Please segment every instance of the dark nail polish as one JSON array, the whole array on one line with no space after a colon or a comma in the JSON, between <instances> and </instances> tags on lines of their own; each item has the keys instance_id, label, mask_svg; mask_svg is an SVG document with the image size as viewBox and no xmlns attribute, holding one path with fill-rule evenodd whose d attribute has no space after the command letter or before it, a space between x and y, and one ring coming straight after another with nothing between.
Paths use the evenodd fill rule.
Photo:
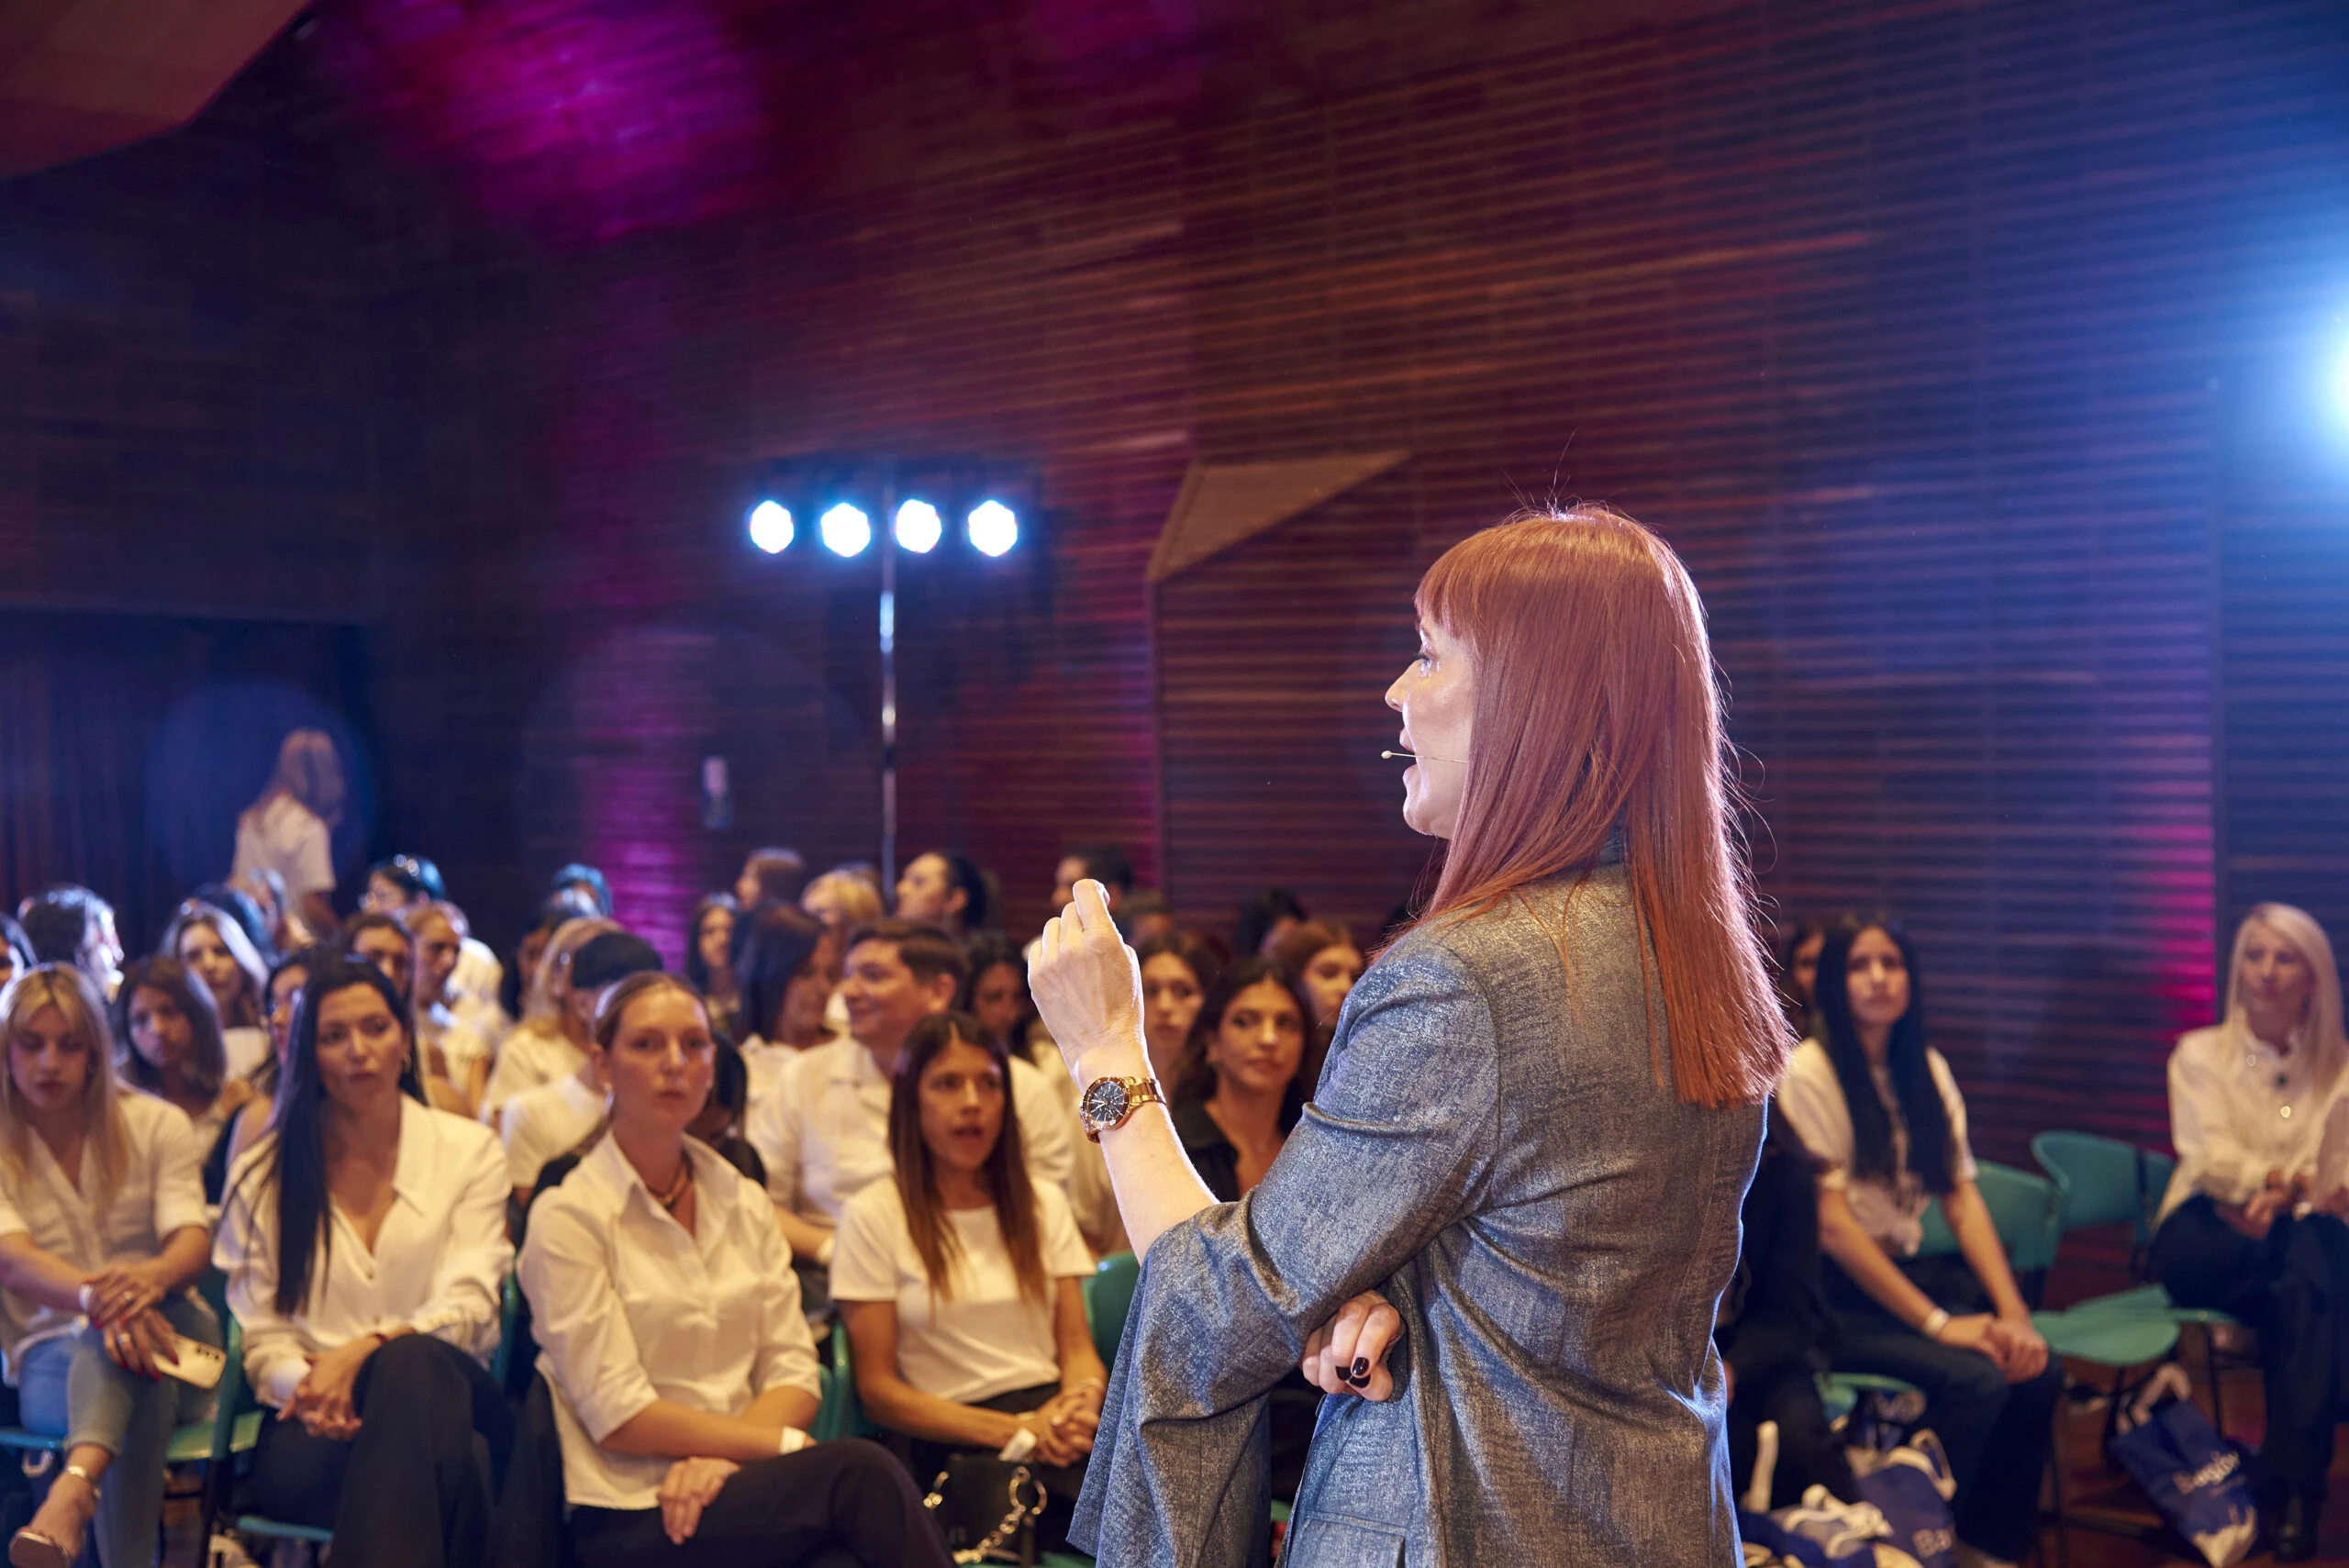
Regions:
<instances>
[{"instance_id":1,"label":"dark nail polish","mask_svg":"<svg viewBox=\"0 0 2349 1568\"><path fill-rule=\"evenodd\" d=\"M1352 1369L1352 1381L1365 1381L1370 1369L1370 1361L1366 1358L1356 1358Z\"/></svg>"},{"instance_id":2,"label":"dark nail polish","mask_svg":"<svg viewBox=\"0 0 2349 1568\"><path fill-rule=\"evenodd\" d=\"M1351 1386L1359 1387L1365 1386L1369 1380L1366 1374L1355 1374L1349 1372L1342 1380Z\"/></svg>"}]
</instances>

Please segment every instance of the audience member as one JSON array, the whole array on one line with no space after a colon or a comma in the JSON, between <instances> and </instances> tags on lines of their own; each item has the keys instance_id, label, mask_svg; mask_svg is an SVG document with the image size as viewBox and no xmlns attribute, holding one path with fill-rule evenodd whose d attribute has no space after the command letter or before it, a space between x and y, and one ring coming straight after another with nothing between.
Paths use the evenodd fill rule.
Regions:
<instances>
[{"instance_id":1,"label":"audience member","mask_svg":"<svg viewBox=\"0 0 2349 1568\"><path fill-rule=\"evenodd\" d=\"M460 997L454 983L462 954L462 936L452 906L429 900L403 907L395 917L412 940L414 951L412 1006L415 1032L425 1053L428 1074L451 1084L464 1103L460 1114L473 1114L485 1091L494 1053L488 1038L455 1009Z\"/></svg>"},{"instance_id":2,"label":"audience member","mask_svg":"<svg viewBox=\"0 0 2349 1568\"><path fill-rule=\"evenodd\" d=\"M29 940L19 923L11 916L0 913L0 989L17 975L34 967L37 962Z\"/></svg>"},{"instance_id":3,"label":"audience member","mask_svg":"<svg viewBox=\"0 0 2349 1568\"><path fill-rule=\"evenodd\" d=\"M741 996L741 1052L750 1076L751 1103L763 1100L789 1060L833 1037L826 1026L826 1011L840 982L843 939L829 931L812 916L793 906L771 903L758 907L738 929L738 969Z\"/></svg>"},{"instance_id":4,"label":"audience member","mask_svg":"<svg viewBox=\"0 0 2349 1568\"><path fill-rule=\"evenodd\" d=\"M1134 874L1130 856L1118 846L1102 844L1067 850L1057 863L1050 912L1057 916L1074 898L1074 884L1087 877L1104 884L1106 906L1115 916L1132 885Z\"/></svg>"},{"instance_id":5,"label":"audience member","mask_svg":"<svg viewBox=\"0 0 2349 1568\"><path fill-rule=\"evenodd\" d=\"M222 1032L212 993L183 962L169 957L133 962L113 1005L114 1041L121 1081L175 1106L190 1123L200 1167L209 1166L213 1180L205 1194L208 1201L219 1201L230 1121L255 1092L248 1079L228 1075Z\"/></svg>"},{"instance_id":6,"label":"audience member","mask_svg":"<svg viewBox=\"0 0 2349 1568\"><path fill-rule=\"evenodd\" d=\"M1196 936L1180 933L1146 940L1137 946L1144 1013L1145 1043L1153 1075L1165 1086L1177 1082L1189 1033L1209 986L1223 967Z\"/></svg>"},{"instance_id":7,"label":"audience member","mask_svg":"<svg viewBox=\"0 0 2349 1568\"><path fill-rule=\"evenodd\" d=\"M808 883L801 896L800 906L831 930L842 935L882 917L884 908L879 892L872 882L837 868L823 873Z\"/></svg>"},{"instance_id":8,"label":"audience member","mask_svg":"<svg viewBox=\"0 0 2349 1568\"><path fill-rule=\"evenodd\" d=\"M1027 984L1027 965L1019 946L1000 934L989 932L974 937L965 946L967 973L953 1006L976 1018L986 1039L1001 1042L1010 1054L1037 1061L1030 1048L1030 1035L1038 1016ZM1037 1062L1040 1068L1057 1068L1065 1078L1055 1051L1052 1062Z\"/></svg>"},{"instance_id":9,"label":"audience member","mask_svg":"<svg viewBox=\"0 0 2349 1568\"><path fill-rule=\"evenodd\" d=\"M1293 891L1284 887L1267 887L1250 896L1240 907L1234 931L1233 947L1235 957L1270 956L1275 947L1297 926L1310 917Z\"/></svg>"},{"instance_id":10,"label":"audience member","mask_svg":"<svg viewBox=\"0 0 2349 1568\"><path fill-rule=\"evenodd\" d=\"M226 1167L231 1168L271 1123L291 1047L292 1030L302 993L311 972L328 960L340 958L330 948L315 944L285 955L272 971L267 985L269 1031L273 1048L271 1059L249 1079L255 1092L233 1119ZM207 1187L215 1179L207 1163Z\"/></svg>"},{"instance_id":11,"label":"audience member","mask_svg":"<svg viewBox=\"0 0 2349 1568\"><path fill-rule=\"evenodd\" d=\"M488 945L473 938L463 912L449 899L444 878L433 860L404 853L375 863L369 871L362 909L406 920L408 914L428 905L437 906L451 923L460 948L453 970L436 995L489 1041L502 1032L488 1016L499 1001L504 967Z\"/></svg>"},{"instance_id":12,"label":"audience member","mask_svg":"<svg viewBox=\"0 0 2349 1568\"><path fill-rule=\"evenodd\" d=\"M888 919L860 929L852 936L841 989L850 1020L849 1037L805 1051L791 1062L763 1100L755 1093L747 1133L768 1168L768 1186L795 1253L829 1264L838 1218L850 1197L891 1172L887 1129L891 1076L909 1032L923 1018L948 1010L957 993L967 963L959 946L933 927ZM1014 1057L1010 1078L1024 1152L1033 1179L1066 1190L1073 1165L1072 1128L1041 1072L1025 1061Z\"/></svg>"},{"instance_id":13,"label":"audience member","mask_svg":"<svg viewBox=\"0 0 2349 1568\"><path fill-rule=\"evenodd\" d=\"M1776 954L1781 1004L1787 1017L1807 1038L1820 1038L1820 1025L1815 1012L1818 964L1822 946L1831 929L1856 928L1861 917L1843 915L1809 915L1786 930L1780 940Z\"/></svg>"},{"instance_id":14,"label":"audience member","mask_svg":"<svg viewBox=\"0 0 2349 1568\"><path fill-rule=\"evenodd\" d=\"M779 846L767 846L751 851L733 888L739 908L746 915L766 903L796 904L808 879L805 861L796 851Z\"/></svg>"},{"instance_id":15,"label":"audience member","mask_svg":"<svg viewBox=\"0 0 2349 1568\"><path fill-rule=\"evenodd\" d=\"M592 988L582 996L572 972L578 953L597 938L622 933L615 923L591 917L573 917L555 929L540 961L521 1020L501 1044L481 1109L482 1118L494 1126L505 1102L522 1091L576 1073L586 1062L585 1049L596 997Z\"/></svg>"},{"instance_id":16,"label":"audience member","mask_svg":"<svg viewBox=\"0 0 2349 1568\"><path fill-rule=\"evenodd\" d=\"M317 940L317 934L292 906L281 874L266 866L253 866L230 878L228 885L247 895L260 912L268 938L268 950L282 954Z\"/></svg>"},{"instance_id":17,"label":"audience member","mask_svg":"<svg viewBox=\"0 0 2349 1568\"><path fill-rule=\"evenodd\" d=\"M208 906L221 912L236 924L253 949L263 969L274 963L278 951L273 921L257 899L244 888L230 882L212 882L199 885L190 895L187 902Z\"/></svg>"},{"instance_id":18,"label":"audience member","mask_svg":"<svg viewBox=\"0 0 2349 1568\"><path fill-rule=\"evenodd\" d=\"M500 1026L492 1032L493 1044L501 1045L506 1036L524 1019L545 951L555 931L566 922L579 917L573 907L551 901L542 905L516 941L511 962L505 965L497 997Z\"/></svg>"},{"instance_id":19,"label":"audience member","mask_svg":"<svg viewBox=\"0 0 2349 1568\"><path fill-rule=\"evenodd\" d=\"M1066 1200L1054 1187L1032 1184L1017 1150L1019 1122L1008 1088L1014 1059L969 1013L952 1012L927 1017L910 1031L893 1073L888 1130L895 1175L864 1187L843 1209L830 1283L853 1349L858 1392L866 1414L893 1435L893 1445L918 1480L941 1474L954 1451L996 1452L1025 1432L1050 1498L1037 1544L1062 1548L1098 1420L1107 1374L1092 1341L1080 1285L1094 1267Z\"/></svg>"},{"instance_id":20,"label":"audience member","mask_svg":"<svg viewBox=\"0 0 2349 1568\"><path fill-rule=\"evenodd\" d=\"M568 1542L582 1568L707 1563L764 1568L943 1566L949 1560L910 1481L880 1448L857 1440L813 1445L806 1434L818 1409L818 1368L786 1249L762 1191L685 1133L709 1095L717 1047L703 1002L680 980L647 973L611 988L598 1011L590 1040L611 1092L610 1126L569 1176L539 1202L524 1245L519 1275L531 1306L562 1448Z\"/></svg>"},{"instance_id":21,"label":"audience member","mask_svg":"<svg viewBox=\"0 0 2349 1568\"><path fill-rule=\"evenodd\" d=\"M934 924L960 940L992 927L993 916L986 874L976 862L962 855L936 850L918 856L908 863L895 888L896 917Z\"/></svg>"},{"instance_id":22,"label":"audience member","mask_svg":"<svg viewBox=\"0 0 2349 1568\"><path fill-rule=\"evenodd\" d=\"M251 1479L259 1508L275 1518L334 1529L336 1568L479 1563L484 1550L489 1495L474 1454L477 1437L488 1450L492 1479L502 1473L512 1431L511 1410L484 1365L497 1339L503 1279L512 1257L505 1223L508 1186L503 1156L488 1129L426 1105L402 993L372 963L327 959L312 972L298 1009L274 1123L232 1172L215 1252L243 1333L245 1373L258 1397L280 1415L262 1423Z\"/></svg>"},{"instance_id":23,"label":"audience member","mask_svg":"<svg viewBox=\"0 0 2349 1568\"><path fill-rule=\"evenodd\" d=\"M373 964L403 996L403 1018L414 1030L412 1000L417 966L414 940L404 923L390 915L363 911L346 923L339 946L342 955ZM428 1101L434 1108L462 1116L474 1115L476 1104L439 1070L430 1051L420 1050L418 1067ZM421 1034L416 1036L421 1048Z\"/></svg>"},{"instance_id":24,"label":"audience member","mask_svg":"<svg viewBox=\"0 0 2349 1568\"><path fill-rule=\"evenodd\" d=\"M1925 1392L1925 1423L1943 1439L1958 1487L1954 1502L1958 1537L1989 1562L2017 1562L2035 1546L2038 1502L2062 1380L2015 1284L1987 1209L1976 1188L1963 1098L1943 1058L1926 1044L1914 947L1897 927L1876 920L1828 933L1819 961L1816 1000L1824 1035L1798 1047L1776 1102L1805 1146L1827 1166L1819 1180L1820 1246L1834 1266L1823 1270L1826 1293L1837 1318L1836 1368L1899 1377ZM1922 1215L1935 1196L1964 1255L1919 1258Z\"/></svg>"},{"instance_id":25,"label":"audience member","mask_svg":"<svg viewBox=\"0 0 2349 1568\"><path fill-rule=\"evenodd\" d=\"M1177 1134L1204 1184L1219 1202L1233 1202L1261 1181L1301 1113L1308 1087L1300 1080L1312 1004L1281 967L1266 958L1239 958L1211 984L1195 1017L1174 1082L1165 1089Z\"/></svg>"},{"instance_id":26,"label":"audience member","mask_svg":"<svg viewBox=\"0 0 2349 1568\"><path fill-rule=\"evenodd\" d=\"M731 894L711 893L697 901L688 922L685 975L708 1004L713 1025L725 1039L740 1041L742 1038L740 989L734 959L739 907Z\"/></svg>"},{"instance_id":27,"label":"audience member","mask_svg":"<svg viewBox=\"0 0 2349 1568\"><path fill-rule=\"evenodd\" d=\"M18 910L19 921L37 962L44 963L60 962L74 964L90 980L104 1000L111 1001L119 984L124 949L118 937L113 906L93 891L77 884L56 884L24 900Z\"/></svg>"},{"instance_id":28,"label":"audience member","mask_svg":"<svg viewBox=\"0 0 2349 1568\"><path fill-rule=\"evenodd\" d=\"M1143 942L1172 934L1178 929L1171 904L1163 894L1154 889L1141 889L1131 892L1123 902L1117 917L1117 924L1125 941L1137 948Z\"/></svg>"},{"instance_id":29,"label":"audience member","mask_svg":"<svg viewBox=\"0 0 2349 1568\"><path fill-rule=\"evenodd\" d=\"M544 1163L584 1141L602 1120L606 1108L606 1086L600 1075L602 1061L592 1049L583 1051L581 1067L562 1078L516 1093L503 1104L498 1119L517 1199L526 1207ZM573 963L572 1008L574 1016L591 1021L603 991L634 975L662 972L661 956L647 941L623 931L603 933L581 948ZM592 1041L592 1021L580 1031Z\"/></svg>"},{"instance_id":30,"label":"audience member","mask_svg":"<svg viewBox=\"0 0 2349 1568\"><path fill-rule=\"evenodd\" d=\"M82 1555L84 1535L95 1518L99 1562L117 1565L152 1561L161 1518L168 1443L178 1422L201 1418L210 1396L189 1384L158 1374L176 1364L174 1334L218 1346L221 1327L188 1288L207 1263L210 1228L197 1175L198 1146L184 1116L157 1097L118 1093L111 1065L115 1053L95 990L76 968L52 965L30 970L6 995L0 1033L7 1060L0 1085L0 1346L28 1429L64 1439L63 1466L42 1505L11 1543L8 1560L21 1568L67 1568Z\"/></svg>"},{"instance_id":31,"label":"audience member","mask_svg":"<svg viewBox=\"0 0 2349 1568\"><path fill-rule=\"evenodd\" d=\"M1365 958L1343 926L1325 921L1306 921L1294 927L1274 945L1272 957L1305 995L1312 1006L1311 1029L1301 1075L1308 1089L1318 1082L1322 1062L1334 1038L1343 1003L1365 967Z\"/></svg>"},{"instance_id":32,"label":"audience member","mask_svg":"<svg viewBox=\"0 0 2349 1568\"><path fill-rule=\"evenodd\" d=\"M185 963L212 994L220 1021L228 1075L246 1078L267 1061L271 1050L264 1026L266 966L237 922L215 907L192 901L182 905L166 929L157 952Z\"/></svg>"},{"instance_id":33,"label":"audience member","mask_svg":"<svg viewBox=\"0 0 2349 1568\"><path fill-rule=\"evenodd\" d=\"M368 869L361 902L362 911L395 917L411 906L445 897L445 888L436 868L417 857L401 854L378 862Z\"/></svg>"},{"instance_id":34,"label":"audience member","mask_svg":"<svg viewBox=\"0 0 2349 1568\"><path fill-rule=\"evenodd\" d=\"M592 914L597 918L611 919L615 908L608 881L598 868L584 862L572 862L559 869L550 881L550 897L584 897L592 906Z\"/></svg>"},{"instance_id":35,"label":"audience member","mask_svg":"<svg viewBox=\"0 0 2349 1568\"><path fill-rule=\"evenodd\" d=\"M333 932L339 923L331 900L335 884L330 835L342 819L346 797L343 772L331 739L320 729L290 731L283 740L273 776L259 796L239 817L230 881L239 880L259 870L276 873L290 901L288 908L317 933Z\"/></svg>"},{"instance_id":36,"label":"audience member","mask_svg":"<svg viewBox=\"0 0 2349 1568\"><path fill-rule=\"evenodd\" d=\"M2266 1437L2259 1452L2270 1495L2262 1499L2263 1517L2276 1520L2276 1560L2305 1561L2313 1555L2339 1420L2348 1417L2338 1382L2349 1321L2349 1195L2338 1185L2348 1173L2318 1170L2327 1128L2347 1116L2342 993L2332 948L2320 924L2296 906L2266 902L2254 907L2238 927L2232 951L2222 1023L2186 1033L2170 1057L2168 1076L2173 1142L2179 1161L2162 1203L2151 1259L2154 1273L2180 1307L2227 1311L2255 1329L2266 1393Z\"/></svg>"}]
</instances>

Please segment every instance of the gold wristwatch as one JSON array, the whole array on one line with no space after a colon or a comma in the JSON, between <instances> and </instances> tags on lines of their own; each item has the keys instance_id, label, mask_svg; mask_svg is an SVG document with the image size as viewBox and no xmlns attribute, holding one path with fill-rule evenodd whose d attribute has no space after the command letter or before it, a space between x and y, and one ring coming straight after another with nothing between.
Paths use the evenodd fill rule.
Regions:
<instances>
[{"instance_id":1,"label":"gold wristwatch","mask_svg":"<svg viewBox=\"0 0 2349 1568\"><path fill-rule=\"evenodd\" d=\"M1119 1127L1143 1105L1153 1102L1166 1104L1159 1084L1149 1076L1131 1077L1103 1077L1087 1087L1079 1104L1088 1140L1097 1143L1102 1133Z\"/></svg>"}]
</instances>

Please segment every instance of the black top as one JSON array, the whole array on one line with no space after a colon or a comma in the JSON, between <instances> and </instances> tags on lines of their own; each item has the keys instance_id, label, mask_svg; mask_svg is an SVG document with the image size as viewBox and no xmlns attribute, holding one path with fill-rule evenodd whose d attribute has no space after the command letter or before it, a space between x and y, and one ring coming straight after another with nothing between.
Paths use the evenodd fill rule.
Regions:
<instances>
[{"instance_id":1,"label":"black top","mask_svg":"<svg viewBox=\"0 0 2349 1568\"><path fill-rule=\"evenodd\" d=\"M1242 1194L1239 1182L1239 1152L1207 1109L1203 1099L1180 1099L1170 1108L1174 1128L1186 1152L1198 1174L1219 1203L1237 1202ZM1291 1131L1301 1115L1302 1096L1294 1087L1285 1098L1277 1125L1284 1137Z\"/></svg>"},{"instance_id":2,"label":"black top","mask_svg":"<svg viewBox=\"0 0 2349 1568\"><path fill-rule=\"evenodd\" d=\"M1716 1345L1743 1381L1771 1365L1795 1362L1822 1372L1828 1369L1832 1320L1821 1292L1816 1173L1818 1165L1773 1101L1759 1162L1742 1207L1743 1245L1738 1270L1724 1298Z\"/></svg>"}]
</instances>

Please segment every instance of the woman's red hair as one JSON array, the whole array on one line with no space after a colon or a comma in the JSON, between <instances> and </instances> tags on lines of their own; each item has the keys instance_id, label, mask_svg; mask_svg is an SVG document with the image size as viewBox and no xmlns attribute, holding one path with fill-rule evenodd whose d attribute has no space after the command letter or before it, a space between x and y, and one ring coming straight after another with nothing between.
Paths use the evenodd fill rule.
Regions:
<instances>
[{"instance_id":1,"label":"woman's red hair","mask_svg":"<svg viewBox=\"0 0 2349 1568\"><path fill-rule=\"evenodd\" d=\"M1680 561L1660 539L1630 517L1600 506L1580 506L1560 512L1528 513L1465 539L1433 563L1418 588L1418 614L1467 645L1473 664L1473 733L1460 818L1425 918L1474 918L1529 884L1595 862L1620 823L1636 912L1660 978L1675 1088L1683 1101L1716 1107L1763 1101L1782 1074L1794 1041L1778 1006L1753 929L1752 898L1732 814L1735 792L1700 598Z\"/></svg>"}]
</instances>

